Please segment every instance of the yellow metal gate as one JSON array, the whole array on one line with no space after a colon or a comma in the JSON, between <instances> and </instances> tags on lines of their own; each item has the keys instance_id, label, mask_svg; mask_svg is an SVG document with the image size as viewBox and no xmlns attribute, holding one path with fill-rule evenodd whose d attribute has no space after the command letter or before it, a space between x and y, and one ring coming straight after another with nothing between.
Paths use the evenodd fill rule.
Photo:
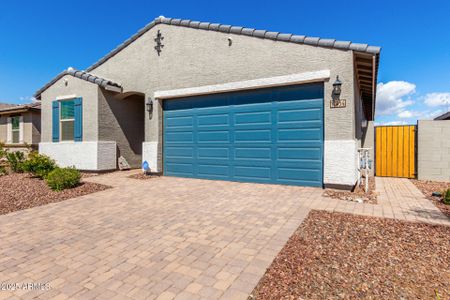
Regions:
<instances>
[{"instance_id":1,"label":"yellow metal gate","mask_svg":"<svg viewBox=\"0 0 450 300\"><path fill-rule=\"evenodd\" d=\"M412 125L406 125L404 126L377 126L375 134L376 136L376 150L375 155L376 167L375 171L377 176L397 177L414 178L415 174L416 149L415 145L416 135L416 126Z\"/></svg>"}]
</instances>

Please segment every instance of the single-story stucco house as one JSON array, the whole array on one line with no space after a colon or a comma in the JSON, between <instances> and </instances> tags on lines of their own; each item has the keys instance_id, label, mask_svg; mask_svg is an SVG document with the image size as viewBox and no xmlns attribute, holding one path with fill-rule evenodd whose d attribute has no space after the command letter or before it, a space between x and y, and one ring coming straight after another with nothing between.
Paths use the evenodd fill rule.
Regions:
<instances>
[{"instance_id":1,"label":"single-story stucco house","mask_svg":"<svg viewBox=\"0 0 450 300\"><path fill-rule=\"evenodd\" d=\"M39 149L62 165L73 165L81 169L98 171L116 169L118 156L122 156L134 167L139 167L143 161L147 161L152 171L172 176L312 186L330 186L353 187L357 180L358 164L357 150L363 145L368 121L373 121L380 48L363 44L267 31L213 23L159 17L83 72L70 68L54 78L34 95L42 104L42 137Z\"/></svg>"},{"instance_id":2,"label":"single-story stucco house","mask_svg":"<svg viewBox=\"0 0 450 300\"><path fill-rule=\"evenodd\" d=\"M40 141L41 121L40 113L41 111L41 105L38 101L37 103L23 104L23 105L0 103L0 143L4 144L4 147L13 151L26 151L30 147L36 150Z\"/></svg>"}]
</instances>

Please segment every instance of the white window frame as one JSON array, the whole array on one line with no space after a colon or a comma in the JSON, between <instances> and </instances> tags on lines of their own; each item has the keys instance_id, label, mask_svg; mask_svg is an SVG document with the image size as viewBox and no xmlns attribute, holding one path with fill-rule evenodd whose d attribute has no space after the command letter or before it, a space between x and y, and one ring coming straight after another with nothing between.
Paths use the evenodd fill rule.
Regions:
<instances>
[{"instance_id":1,"label":"white window frame","mask_svg":"<svg viewBox=\"0 0 450 300\"><path fill-rule=\"evenodd\" d=\"M59 141L62 142L73 142L75 141L75 137L74 133L73 136L72 140L63 140L62 129L62 123L65 122L72 121L74 124L75 126L75 117L70 119L62 119L62 105L60 105L64 102L71 101L75 100L75 98L71 98L69 99L65 99L58 102L60 102L59 105Z\"/></svg>"},{"instance_id":2,"label":"white window frame","mask_svg":"<svg viewBox=\"0 0 450 300\"><path fill-rule=\"evenodd\" d=\"M23 116L21 115L14 115L7 118L7 144L15 144L13 145L23 144ZM13 127L13 119L18 117L19 121L19 128L15 129ZM18 132L19 137L17 142L14 142L14 132Z\"/></svg>"}]
</instances>

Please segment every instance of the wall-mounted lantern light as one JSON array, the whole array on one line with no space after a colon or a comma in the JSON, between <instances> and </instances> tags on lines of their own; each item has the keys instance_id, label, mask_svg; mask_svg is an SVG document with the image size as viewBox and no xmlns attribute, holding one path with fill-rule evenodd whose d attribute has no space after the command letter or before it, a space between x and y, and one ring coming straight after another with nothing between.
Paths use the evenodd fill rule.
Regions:
<instances>
[{"instance_id":1,"label":"wall-mounted lantern light","mask_svg":"<svg viewBox=\"0 0 450 300\"><path fill-rule=\"evenodd\" d=\"M333 108L341 108L346 107L346 100L340 98L341 93L341 89L342 83L340 80L338 75L337 74L335 82L333 84L332 99L330 102L330 107Z\"/></svg>"},{"instance_id":2,"label":"wall-mounted lantern light","mask_svg":"<svg viewBox=\"0 0 450 300\"><path fill-rule=\"evenodd\" d=\"M333 93L338 99L341 93L341 89L342 83L339 79L339 77L337 74L335 82L333 84Z\"/></svg>"},{"instance_id":3,"label":"wall-mounted lantern light","mask_svg":"<svg viewBox=\"0 0 450 300\"><path fill-rule=\"evenodd\" d=\"M146 107L148 112L151 113L152 113L153 109L153 102L151 98L148 98L147 102L146 103Z\"/></svg>"}]
</instances>

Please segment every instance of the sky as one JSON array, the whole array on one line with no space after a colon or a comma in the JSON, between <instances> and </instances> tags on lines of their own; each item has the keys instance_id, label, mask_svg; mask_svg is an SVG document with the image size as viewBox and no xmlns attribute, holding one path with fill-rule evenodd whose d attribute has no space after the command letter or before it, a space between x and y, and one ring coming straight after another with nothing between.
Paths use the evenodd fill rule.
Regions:
<instances>
[{"instance_id":1,"label":"sky","mask_svg":"<svg viewBox=\"0 0 450 300\"><path fill-rule=\"evenodd\" d=\"M23 1L3 0L0 11L0 102L15 103L31 102L33 93L63 70L69 67L85 69L158 16L214 22L275 31L364 43L382 47L377 89L376 123L381 124L415 124L417 119L429 119L446 111L450 105L450 0L422 1L413 0L405 1L329 0L315 1L311 0L281 1L233 1L112 1L93 0Z\"/></svg>"}]
</instances>

